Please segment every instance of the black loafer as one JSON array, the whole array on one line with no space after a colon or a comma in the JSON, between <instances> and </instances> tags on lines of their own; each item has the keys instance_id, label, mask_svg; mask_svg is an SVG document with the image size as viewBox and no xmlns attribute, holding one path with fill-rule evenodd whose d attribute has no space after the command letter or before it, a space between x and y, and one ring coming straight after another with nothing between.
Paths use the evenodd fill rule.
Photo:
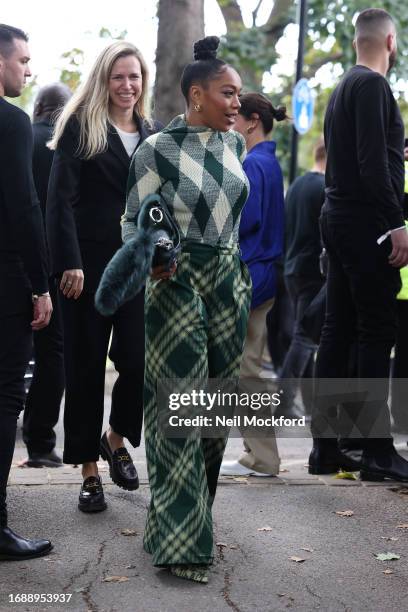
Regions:
<instances>
[{"instance_id":1,"label":"black loafer","mask_svg":"<svg viewBox=\"0 0 408 612\"><path fill-rule=\"evenodd\" d=\"M112 481L120 487L127 490L136 490L139 486L139 481L137 471L129 454L125 447L122 447L112 452L105 432L102 437L100 447L101 457L109 463L109 470Z\"/></svg>"},{"instance_id":2,"label":"black loafer","mask_svg":"<svg viewBox=\"0 0 408 612\"><path fill-rule=\"evenodd\" d=\"M37 540L33 539L27 539L20 536L7 527L2 527L0 530L0 560L5 561L17 561L26 560L46 555L52 550L53 546L49 540L41 539Z\"/></svg>"},{"instance_id":3,"label":"black loafer","mask_svg":"<svg viewBox=\"0 0 408 612\"><path fill-rule=\"evenodd\" d=\"M78 507L82 512L91 513L96 512L100 512L106 509L107 505L105 501L101 479L98 475L98 477L90 476L84 480L80 491Z\"/></svg>"}]
</instances>

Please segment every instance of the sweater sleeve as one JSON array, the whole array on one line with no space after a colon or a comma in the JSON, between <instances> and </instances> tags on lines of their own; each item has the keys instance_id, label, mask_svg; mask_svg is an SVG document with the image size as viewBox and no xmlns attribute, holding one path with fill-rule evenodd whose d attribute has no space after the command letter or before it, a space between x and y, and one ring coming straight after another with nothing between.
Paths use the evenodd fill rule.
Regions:
<instances>
[{"instance_id":1,"label":"sweater sleeve","mask_svg":"<svg viewBox=\"0 0 408 612\"><path fill-rule=\"evenodd\" d=\"M145 140L140 146L133 157L128 178L126 208L121 220L122 228L122 239L124 243L132 238L136 231L135 221L140 208L141 203L146 196L160 191L162 181L157 168L155 156L155 147L157 134Z\"/></svg>"},{"instance_id":2,"label":"sweater sleeve","mask_svg":"<svg viewBox=\"0 0 408 612\"><path fill-rule=\"evenodd\" d=\"M32 153L33 141L31 124L28 116L20 110L10 114L9 122L4 134L0 149L0 166L7 170L8 177L1 185L3 193L7 216L10 222L10 226L26 273L31 283L33 293L45 293L48 289L48 276L46 246L42 215L35 189L32 174Z\"/></svg>"},{"instance_id":3,"label":"sweater sleeve","mask_svg":"<svg viewBox=\"0 0 408 612\"><path fill-rule=\"evenodd\" d=\"M354 100L357 142L357 153L361 180L373 203L387 220L390 230L404 225L402 209L392 186L387 149L387 131L391 109L390 106L392 94L388 84L384 78L379 75L364 80Z\"/></svg>"}]
</instances>

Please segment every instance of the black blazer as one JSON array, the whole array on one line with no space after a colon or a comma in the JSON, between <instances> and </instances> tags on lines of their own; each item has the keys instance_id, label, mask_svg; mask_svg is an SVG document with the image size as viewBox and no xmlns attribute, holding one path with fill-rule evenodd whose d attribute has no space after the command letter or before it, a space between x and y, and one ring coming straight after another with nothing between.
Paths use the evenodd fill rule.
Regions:
<instances>
[{"instance_id":1,"label":"black blazer","mask_svg":"<svg viewBox=\"0 0 408 612\"><path fill-rule=\"evenodd\" d=\"M130 159L115 128L108 123L108 149L88 160L84 160L78 155L79 131L79 123L73 116L69 121L55 151L48 188L46 212L48 241L50 252L52 274L58 277L67 269L84 269L84 291L95 292L104 269L118 248L122 245L120 221L125 208L126 198L126 188L130 163ZM149 135L159 130L161 126L155 124L153 128L136 118L141 142Z\"/></svg>"},{"instance_id":2,"label":"black blazer","mask_svg":"<svg viewBox=\"0 0 408 612\"><path fill-rule=\"evenodd\" d=\"M53 128L52 123L44 119L33 124L32 128L33 134L33 156L32 160L34 183L44 218L45 218L45 213L47 194L48 184L53 158L54 152L47 147L47 143L52 137Z\"/></svg>"},{"instance_id":3,"label":"black blazer","mask_svg":"<svg viewBox=\"0 0 408 612\"><path fill-rule=\"evenodd\" d=\"M17 107L0 98L0 316L19 306L24 300L24 307L30 290L37 294L48 290L48 277L45 242L42 216L34 186L32 174L32 132L29 117Z\"/></svg>"}]
</instances>

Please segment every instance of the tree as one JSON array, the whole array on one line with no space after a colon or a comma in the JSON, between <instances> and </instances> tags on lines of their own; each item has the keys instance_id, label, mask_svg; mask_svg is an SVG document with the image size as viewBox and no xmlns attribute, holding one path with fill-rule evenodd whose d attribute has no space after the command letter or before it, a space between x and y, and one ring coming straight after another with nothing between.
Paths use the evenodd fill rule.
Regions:
<instances>
[{"instance_id":1,"label":"tree","mask_svg":"<svg viewBox=\"0 0 408 612\"><path fill-rule=\"evenodd\" d=\"M180 79L183 69L193 58L193 43L204 37L204 0L159 0L158 7L158 17L159 23L156 56L156 77L154 89L155 117L165 124L176 115L182 112L184 108L184 103L179 85Z\"/></svg>"},{"instance_id":2,"label":"tree","mask_svg":"<svg viewBox=\"0 0 408 612\"><path fill-rule=\"evenodd\" d=\"M224 58L232 63L240 72L248 89L261 88L263 74L270 70L277 57L275 47L288 24L296 22L296 2L288 0L276 0L265 23L258 24L258 14L264 0L259 0L254 8L251 26L247 27L244 22L240 3L236 0L217 0L226 24L227 33L223 40L224 46ZM352 43L354 33L353 20L356 14L367 7L367 0L308 0L308 35L306 39L305 67L304 71L307 78L314 76L319 68L325 65L333 67L340 63L346 71L354 61L354 54ZM400 52L395 74L404 79L408 78L408 4L399 0L371 0L370 6L386 9L394 17L397 26ZM398 90L397 78L391 78L394 88Z\"/></svg>"},{"instance_id":3,"label":"tree","mask_svg":"<svg viewBox=\"0 0 408 612\"><path fill-rule=\"evenodd\" d=\"M242 11L243 2L249 0L217 0L226 24L227 34L223 39L222 54L223 58L237 68L242 77L245 89L261 91L263 75L271 70L277 58L276 45L288 25L296 22L296 2L285 0L275 0L269 15L264 23L259 23L259 12L265 0L253 0L252 22L249 26L245 24ZM305 44L304 77L313 78L321 67L327 66L333 75L332 82L335 83L339 74L350 67L354 62L355 58L352 42L354 31L353 23L356 14L368 6L366 0L308 0L308 28ZM371 0L369 6L386 9L395 19L398 32L399 59L390 78L391 85L397 95L406 85L403 80L408 78L408 5L397 0ZM311 166L313 146L323 130L323 119L325 110L332 88L325 85L316 85L316 97L314 122L311 130L299 140L299 171L304 170ZM277 152L286 177L288 174L290 149L290 125L278 124L274 130L273 137L277 144ZM285 104L291 114L291 95L295 70L294 66L293 77L282 77L282 85L279 91L275 90L271 96L272 102ZM400 97L398 101L404 118L408 119L408 104Z\"/></svg>"}]
</instances>

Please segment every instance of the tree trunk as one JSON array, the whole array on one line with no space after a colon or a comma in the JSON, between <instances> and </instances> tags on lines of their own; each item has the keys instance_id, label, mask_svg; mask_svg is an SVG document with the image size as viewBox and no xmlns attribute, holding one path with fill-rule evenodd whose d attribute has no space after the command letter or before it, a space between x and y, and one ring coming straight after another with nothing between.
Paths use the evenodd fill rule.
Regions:
<instances>
[{"instance_id":1,"label":"tree trunk","mask_svg":"<svg viewBox=\"0 0 408 612\"><path fill-rule=\"evenodd\" d=\"M193 43L204 37L204 0L159 0L158 5L158 39L156 55L156 78L154 90L154 117L166 124L176 115L182 113L185 107L184 101L180 88L180 79L184 67L193 60Z\"/></svg>"}]
</instances>

